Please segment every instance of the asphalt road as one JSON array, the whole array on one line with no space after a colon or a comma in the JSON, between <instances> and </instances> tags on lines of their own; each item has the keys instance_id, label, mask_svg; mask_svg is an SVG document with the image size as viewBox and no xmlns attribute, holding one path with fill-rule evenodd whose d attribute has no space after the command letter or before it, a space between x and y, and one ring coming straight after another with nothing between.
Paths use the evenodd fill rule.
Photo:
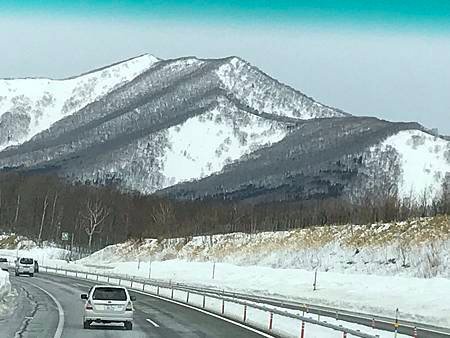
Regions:
<instances>
[{"instance_id":1,"label":"asphalt road","mask_svg":"<svg viewBox=\"0 0 450 338\"><path fill-rule=\"evenodd\" d=\"M17 277L10 275L11 284L17 293L15 304L7 314L0 318L0 338L16 337L21 338L53 338L58 336L58 330L63 332L61 337L67 338L110 337L118 338L123 337L162 337L167 338L184 337L216 337L251 338L264 336L247 329L208 315L201 312L145 295L130 292L136 296L134 326L132 331L125 331L122 326L115 325L97 326L88 330L82 329L82 312L84 303L80 298L80 293L86 293L93 282L55 276L45 274L32 277L23 276ZM58 311L58 303L62 310Z\"/></svg>"}]
</instances>

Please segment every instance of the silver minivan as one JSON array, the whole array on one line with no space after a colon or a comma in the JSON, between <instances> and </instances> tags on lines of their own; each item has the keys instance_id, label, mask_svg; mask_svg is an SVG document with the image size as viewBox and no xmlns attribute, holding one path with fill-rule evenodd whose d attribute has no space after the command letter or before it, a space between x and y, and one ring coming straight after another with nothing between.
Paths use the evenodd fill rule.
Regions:
<instances>
[{"instance_id":1,"label":"silver minivan","mask_svg":"<svg viewBox=\"0 0 450 338\"><path fill-rule=\"evenodd\" d=\"M18 276L22 274L27 274L32 277L34 276L34 271L35 263L34 259L30 258L22 257L21 258L17 258L15 262L15 275Z\"/></svg>"},{"instance_id":2,"label":"silver minivan","mask_svg":"<svg viewBox=\"0 0 450 338\"><path fill-rule=\"evenodd\" d=\"M81 299L86 300L84 308L83 319L83 326L85 329L89 329L92 323L123 323L126 330L132 330L132 325L134 313L133 301L135 300L135 296L130 296L128 291L125 287L119 286L102 285L92 286L88 294L82 294Z\"/></svg>"}]
</instances>

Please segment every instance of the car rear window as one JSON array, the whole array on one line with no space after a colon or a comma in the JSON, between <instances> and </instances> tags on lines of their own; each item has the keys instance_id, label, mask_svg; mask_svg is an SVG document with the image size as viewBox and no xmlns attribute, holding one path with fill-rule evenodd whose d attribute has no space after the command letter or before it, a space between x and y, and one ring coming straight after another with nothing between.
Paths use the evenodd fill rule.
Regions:
<instances>
[{"instance_id":1,"label":"car rear window","mask_svg":"<svg viewBox=\"0 0 450 338\"><path fill-rule=\"evenodd\" d=\"M93 300L108 300L121 301L125 301L127 300L127 296L125 290L122 288L117 288L99 287L94 290L93 296Z\"/></svg>"},{"instance_id":2,"label":"car rear window","mask_svg":"<svg viewBox=\"0 0 450 338\"><path fill-rule=\"evenodd\" d=\"M0 258L0 263L8 262L7 261L7 259L5 258Z\"/></svg>"},{"instance_id":3,"label":"car rear window","mask_svg":"<svg viewBox=\"0 0 450 338\"><path fill-rule=\"evenodd\" d=\"M21 258L20 260L20 264L31 265L33 264L33 259L29 258Z\"/></svg>"}]
</instances>

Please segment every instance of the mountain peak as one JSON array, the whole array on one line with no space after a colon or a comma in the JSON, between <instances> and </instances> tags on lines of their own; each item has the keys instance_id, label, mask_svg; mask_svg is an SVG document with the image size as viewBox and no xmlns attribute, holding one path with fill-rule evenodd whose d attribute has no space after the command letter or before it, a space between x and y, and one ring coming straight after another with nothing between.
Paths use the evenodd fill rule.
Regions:
<instances>
[{"instance_id":1,"label":"mountain peak","mask_svg":"<svg viewBox=\"0 0 450 338\"><path fill-rule=\"evenodd\" d=\"M6 79L0 80L0 150L10 145L19 144L29 139L40 132L47 129L55 122L74 113L88 104L98 99L118 87L130 81L143 72L147 70L160 60L150 54L145 54L112 64L80 75L60 80L41 78L13 79Z\"/></svg>"}]
</instances>

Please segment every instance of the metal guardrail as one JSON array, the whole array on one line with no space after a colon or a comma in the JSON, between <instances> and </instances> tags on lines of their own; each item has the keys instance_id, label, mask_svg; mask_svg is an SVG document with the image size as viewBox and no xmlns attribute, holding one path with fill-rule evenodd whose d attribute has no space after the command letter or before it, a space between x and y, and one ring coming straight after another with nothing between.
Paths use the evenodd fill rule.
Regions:
<instances>
[{"instance_id":1,"label":"metal guardrail","mask_svg":"<svg viewBox=\"0 0 450 338\"><path fill-rule=\"evenodd\" d=\"M131 289L148 292L147 286L156 288L156 295L163 298L174 299L174 290L186 292L186 298L184 302L192 306L196 306L189 302L190 295L198 295L203 297L202 308L205 308L205 298L207 297L216 299L222 301L222 310L220 315L225 316L225 302L242 305L244 308L244 312L243 320L233 317L232 319L241 321L243 323L250 326L246 320L247 307L263 311L269 313L269 317L268 326L262 330L272 334L274 333L273 322L273 315L296 319L302 323L301 330L304 331L304 323L315 325L341 332L343 333L343 337L347 337L347 334L355 337L366 338L378 338L379 336L366 333L334 324L300 315L287 311L285 306L264 303L255 298L245 300L242 294L227 292L219 290L200 287L197 288L189 285L139 277L112 273L108 274L102 274L94 272L57 268L59 267L40 266L40 272L52 273L61 276L73 277L92 281L101 281L113 284L113 280L119 285L123 285L124 282L128 282ZM171 297L166 297L161 293L161 289L169 289ZM293 310L302 311L301 307L288 309ZM247 299L252 297L247 295ZM284 308L284 311L278 308ZM262 301L265 298L261 297Z\"/></svg>"}]
</instances>

